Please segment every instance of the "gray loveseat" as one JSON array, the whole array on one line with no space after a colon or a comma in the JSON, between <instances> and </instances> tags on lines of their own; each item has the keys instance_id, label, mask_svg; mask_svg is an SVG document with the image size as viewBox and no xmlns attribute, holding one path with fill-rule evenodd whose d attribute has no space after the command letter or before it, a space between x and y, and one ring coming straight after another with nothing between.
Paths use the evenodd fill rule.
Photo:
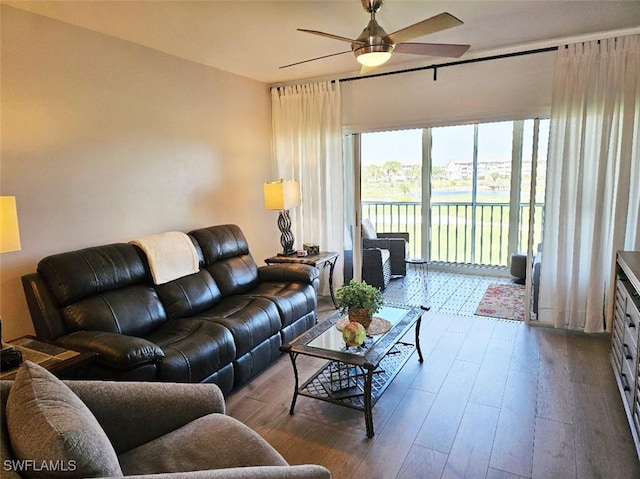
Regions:
<instances>
[{"instance_id":1,"label":"gray loveseat","mask_svg":"<svg viewBox=\"0 0 640 479\"><path fill-rule=\"evenodd\" d=\"M75 350L96 352L97 357L80 378L182 382L214 382L226 393L259 373L281 355L279 347L305 331L316 323L318 269L298 264L277 264L258 267L251 256L247 242L240 228L234 225L219 225L192 231L187 235L195 247L199 263L199 271L162 284L154 284L147 256L141 249L131 243L119 243L53 255L39 261L37 272L23 276L23 285L37 337Z\"/></svg>"},{"instance_id":2,"label":"gray loveseat","mask_svg":"<svg viewBox=\"0 0 640 479\"><path fill-rule=\"evenodd\" d=\"M220 389L215 384L193 384L99 381L68 381L64 383L39 366L26 362L13 381L0 381L0 459L3 479L35 478L122 477L153 479L330 479L330 473L326 468L315 465L290 466L275 449L256 433L238 421L225 415L225 403Z\"/></svg>"}]
</instances>

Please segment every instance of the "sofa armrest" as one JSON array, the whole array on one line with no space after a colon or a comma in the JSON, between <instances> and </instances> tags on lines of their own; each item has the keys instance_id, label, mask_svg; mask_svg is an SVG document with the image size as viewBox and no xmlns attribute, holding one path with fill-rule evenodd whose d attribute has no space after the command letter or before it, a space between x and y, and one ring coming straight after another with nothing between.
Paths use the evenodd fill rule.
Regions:
<instances>
[{"instance_id":1,"label":"sofa armrest","mask_svg":"<svg viewBox=\"0 0 640 479\"><path fill-rule=\"evenodd\" d=\"M98 354L96 361L111 367L126 369L146 363L159 361L164 357L164 353L159 346L143 338L114 333L99 331L78 331L55 339L56 343L74 350L94 352Z\"/></svg>"},{"instance_id":2,"label":"sofa armrest","mask_svg":"<svg viewBox=\"0 0 640 479\"><path fill-rule=\"evenodd\" d=\"M378 248L368 248L362 250L362 280L384 292L390 276L390 259L383 262L383 256L382 249Z\"/></svg>"},{"instance_id":3,"label":"sofa armrest","mask_svg":"<svg viewBox=\"0 0 640 479\"><path fill-rule=\"evenodd\" d=\"M64 381L92 412L105 431L118 454L148 442L187 424L196 419L212 413L225 413L225 405L222 393L216 384L195 383L130 382L112 381Z\"/></svg>"},{"instance_id":4,"label":"sofa armrest","mask_svg":"<svg viewBox=\"0 0 640 479\"><path fill-rule=\"evenodd\" d=\"M363 248L377 248L389 250L391 257L390 262L392 275L406 275L406 264L404 260L406 257L406 248L407 242L402 238L389 237L391 238L363 239Z\"/></svg>"},{"instance_id":5,"label":"sofa armrest","mask_svg":"<svg viewBox=\"0 0 640 479\"><path fill-rule=\"evenodd\" d=\"M38 273L31 273L21 277L26 300L36 334L38 338L46 340L52 340L66 333L63 321L58 306L43 279Z\"/></svg>"},{"instance_id":6,"label":"sofa armrest","mask_svg":"<svg viewBox=\"0 0 640 479\"><path fill-rule=\"evenodd\" d=\"M324 467L319 465L297 465L293 466L262 466L244 467L186 472L127 476L127 479L254 479L258 478L263 479L330 479L331 475L330 471ZM122 479L113 477L103 479Z\"/></svg>"},{"instance_id":7,"label":"sofa armrest","mask_svg":"<svg viewBox=\"0 0 640 479\"><path fill-rule=\"evenodd\" d=\"M539 252L535 255L533 263L532 288L533 286L533 300L532 309L535 314L538 314L539 299L540 281L542 254L540 246L539 247Z\"/></svg>"},{"instance_id":8,"label":"sofa armrest","mask_svg":"<svg viewBox=\"0 0 640 479\"><path fill-rule=\"evenodd\" d=\"M281 264L264 265L258 268L258 272L260 281L271 282L294 282L312 285L319 277L319 270L313 266L302 264Z\"/></svg>"},{"instance_id":9,"label":"sofa armrest","mask_svg":"<svg viewBox=\"0 0 640 479\"><path fill-rule=\"evenodd\" d=\"M387 239L392 238L399 239L403 239L404 241L408 243L409 241L409 233L407 232L390 232L386 233L377 233L378 238Z\"/></svg>"},{"instance_id":10,"label":"sofa armrest","mask_svg":"<svg viewBox=\"0 0 640 479\"><path fill-rule=\"evenodd\" d=\"M402 249L403 253L406 249L406 241L401 238L379 238L375 239L363 239L363 248L373 248L386 249L390 250L394 248Z\"/></svg>"}]
</instances>

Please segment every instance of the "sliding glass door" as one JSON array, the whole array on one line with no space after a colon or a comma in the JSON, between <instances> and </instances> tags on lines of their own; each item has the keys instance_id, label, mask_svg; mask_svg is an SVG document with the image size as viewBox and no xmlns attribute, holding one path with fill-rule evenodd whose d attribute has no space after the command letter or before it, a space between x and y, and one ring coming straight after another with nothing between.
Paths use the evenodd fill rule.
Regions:
<instances>
[{"instance_id":1,"label":"sliding glass door","mask_svg":"<svg viewBox=\"0 0 640 479\"><path fill-rule=\"evenodd\" d=\"M361 218L369 218L379 232L410 232L410 256L426 258L431 262L451 266L509 268L513 252L528 256L527 267L532 269L542 236L546 167L546 156L549 127L549 120L518 120L359 134L359 151L354 159L360 166ZM532 297L534 285L529 284Z\"/></svg>"},{"instance_id":2,"label":"sliding glass door","mask_svg":"<svg viewBox=\"0 0 640 479\"><path fill-rule=\"evenodd\" d=\"M534 120L525 120L362 134L361 169L362 217L368 217L380 231L408 231L412 237L410 254L443 263L504 267L509 265L511 252L526 251L529 240L529 222ZM537 242L541 237L541 232L546 164L546 140L548 136L548 121L543 119L540 123L540 139L536 145L539 159L537 185L534 204L535 228L531 233Z\"/></svg>"}]
</instances>

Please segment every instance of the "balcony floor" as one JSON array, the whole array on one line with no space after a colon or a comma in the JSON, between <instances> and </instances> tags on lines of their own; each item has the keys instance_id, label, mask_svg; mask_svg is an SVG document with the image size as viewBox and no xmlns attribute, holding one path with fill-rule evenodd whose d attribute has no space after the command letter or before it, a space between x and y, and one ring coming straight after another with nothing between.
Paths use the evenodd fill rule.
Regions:
<instances>
[{"instance_id":1,"label":"balcony floor","mask_svg":"<svg viewBox=\"0 0 640 479\"><path fill-rule=\"evenodd\" d=\"M409 266L405 277L396 278L391 280L384 293L384 297L386 301L418 306L429 306L433 312L446 313L465 316L473 316L489 284L495 283L502 284L508 284L512 282L510 278L456 273L448 271L438 271L431 268Z\"/></svg>"}]
</instances>

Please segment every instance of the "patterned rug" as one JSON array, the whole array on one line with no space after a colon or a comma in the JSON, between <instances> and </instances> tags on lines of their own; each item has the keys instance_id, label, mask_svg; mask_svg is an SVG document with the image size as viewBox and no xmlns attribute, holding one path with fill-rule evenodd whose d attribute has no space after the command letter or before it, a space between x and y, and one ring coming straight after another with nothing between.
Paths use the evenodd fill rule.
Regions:
<instances>
[{"instance_id":1,"label":"patterned rug","mask_svg":"<svg viewBox=\"0 0 640 479\"><path fill-rule=\"evenodd\" d=\"M487 289L475 313L476 315L513 320L524 320L525 286L516 284L489 284Z\"/></svg>"}]
</instances>

